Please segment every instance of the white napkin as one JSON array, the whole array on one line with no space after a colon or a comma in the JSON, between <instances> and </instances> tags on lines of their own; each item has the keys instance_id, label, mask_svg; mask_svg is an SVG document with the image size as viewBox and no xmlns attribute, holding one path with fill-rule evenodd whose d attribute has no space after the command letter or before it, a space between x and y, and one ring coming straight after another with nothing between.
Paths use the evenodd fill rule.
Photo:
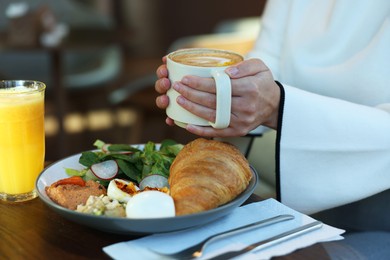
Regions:
<instances>
[{"instance_id":1,"label":"white napkin","mask_svg":"<svg viewBox=\"0 0 390 260\"><path fill-rule=\"evenodd\" d=\"M180 231L150 235L139 239L114 244L103 248L104 252L113 258L118 260L133 259L143 259L147 260L162 259L160 256L152 252L150 248L159 252L172 253L188 247L202 240L210 235L281 214L290 214L294 216L294 219L263 227L211 243L206 249L205 253L201 259L205 259L230 250L240 249L250 244L270 237L285 231L314 221L314 219L308 216L298 212L284 205L273 199L267 199L267 200L246 205L238 208L226 216L203 226ZM320 229L309 232L300 236L258 251L248 253L236 259L268 259L274 256L284 255L319 242L344 239L341 235L344 231L325 224Z\"/></svg>"}]
</instances>

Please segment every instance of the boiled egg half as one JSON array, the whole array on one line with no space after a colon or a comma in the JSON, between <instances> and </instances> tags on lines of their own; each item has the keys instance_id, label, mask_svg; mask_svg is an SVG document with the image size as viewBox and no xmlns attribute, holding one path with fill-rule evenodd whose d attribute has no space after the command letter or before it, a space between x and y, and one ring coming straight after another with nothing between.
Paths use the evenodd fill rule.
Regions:
<instances>
[{"instance_id":1,"label":"boiled egg half","mask_svg":"<svg viewBox=\"0 0 390 260\"><path fill-rule=\"evenodd\" d=\"M110 181L110 182L107 189L107 196L120 202L128 202L131 198L133 196L139 191L139 188L132 182L120 179L114 179Z\"/></svg>"},{"instance_id":2,"label":"boiled egg half","mask_svg":"<svg viewBox=\"0 0 390 260\"><path fill-rule=\"evenodd\" d=\"M154 218L175 217L175 211L174 202L171 196L163 192L153 190L141 192L135 195L127 202L126 209L126 214L127 218Z\"/></svg>"}]
</instances>

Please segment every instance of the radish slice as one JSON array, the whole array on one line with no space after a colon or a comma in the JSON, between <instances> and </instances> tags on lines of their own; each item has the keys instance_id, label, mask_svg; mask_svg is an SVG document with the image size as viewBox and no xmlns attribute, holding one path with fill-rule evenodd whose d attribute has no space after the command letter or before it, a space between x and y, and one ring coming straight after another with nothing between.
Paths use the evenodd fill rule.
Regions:
<instances>
[{"instance_id":1,"label":"radish slice","mask_svg":"<svg viewBox=\"0 0 390 260\"><path fill-rule=\"evenodd\" d=\"M114 178L118 173L119 169L117 162L114 160L108 160L100 163L94 164L91 166L91 170L94 175L100 179L106 180L110 180Z\"/></svg>"},{"instance_id":2,"label":"radish slice","mask_svg":"<svg viewBox=\"0 0 390 260\"><path fill-rule=\"evenodd\" d=\"M153 175L149 175L142 179L140 183L139 182L139 186L141 190L145 189L145 187L156 188L158 188L169 187L168 180L167 178L161 175L155 174L151 174Z\"/></svg>"}]
</instances>

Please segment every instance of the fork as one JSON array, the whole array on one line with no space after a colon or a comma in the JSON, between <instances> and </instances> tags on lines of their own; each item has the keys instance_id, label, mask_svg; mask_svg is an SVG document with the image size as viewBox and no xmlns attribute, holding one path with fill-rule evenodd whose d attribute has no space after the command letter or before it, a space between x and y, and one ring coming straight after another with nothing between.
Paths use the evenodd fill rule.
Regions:
<instances>
[{"instance_id":1,"label":"fork","mask_svg":"<svg viewBox=\"0 0 390 260\"><path fill-rule=\"evenodd\" d=\"M150 249L150 250L155 253L163 257L170 259L192 259L197 258L202 256L204 250L208 244L214 241L247 231L253 229L258 228L285 221L294 219L294 216L287 214L282 214L284 215L279 215L259 221L246 225L230 230L222 232L215 234L192 246L175 253L168 253L168 254L155 251L156 250Z\"/></svg>"}]
</instances>

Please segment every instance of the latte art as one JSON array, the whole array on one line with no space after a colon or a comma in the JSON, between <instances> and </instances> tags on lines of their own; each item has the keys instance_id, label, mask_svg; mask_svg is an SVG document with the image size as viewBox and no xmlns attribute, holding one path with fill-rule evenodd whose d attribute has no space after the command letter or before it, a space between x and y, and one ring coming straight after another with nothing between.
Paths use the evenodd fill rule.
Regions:
<instances>
[{"instance_id":1,"label":"latte art","mask_svg":"<svg viewBox=\"0 0 390 260\"><path fill-rule=\"evenodd\" d=\"M220 67L229 66L237 63L242 61L244 59L240 55L228 52L220 51L185 51L174 54L170 58L175 62L183 64L192 66L207 67Z\"/></svg>"}]
</instances>

